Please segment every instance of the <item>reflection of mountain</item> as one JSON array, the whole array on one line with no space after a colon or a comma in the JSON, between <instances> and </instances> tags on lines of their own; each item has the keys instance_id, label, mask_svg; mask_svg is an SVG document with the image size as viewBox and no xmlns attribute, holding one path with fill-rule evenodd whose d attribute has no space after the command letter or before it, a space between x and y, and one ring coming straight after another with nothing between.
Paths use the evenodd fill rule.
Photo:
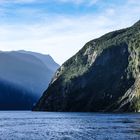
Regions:
<instances>
[{"instance_id":1,"label":"reflection of mountain","mask_svg":"<svg viewBox=\"0 0 140 140\"><path fill-rule=\"evenodd\" d=\"M53 59L49 56L48 55L44 55L38 54L31 52L14 51L12 52L0 52L0 109L31 109L32 105L38 100L42 93L48 85L54 73L58 67L59 65L55 63ZM47 63L47 59L48 61L48 66ZM39 57L36 56L38 55ZM16 105L17 102L17 107Z\"/></svg>"},{"instance_id":2,"label":"reflection of mountain","mask_svg":"<svg viewBox=\"0 0 140 140\"><path fill-rule=\"evenodd\" d=\"M89 42L74 56L67 61L59 68L54 77L48 88L36 106L34 110L51 111L121 111L125 112L130 111L134 112L136 111L140 111L140 21L133 26L129 28L116 31L107 34L97 39L95 39Z\"/></svg>"}]
</instances>

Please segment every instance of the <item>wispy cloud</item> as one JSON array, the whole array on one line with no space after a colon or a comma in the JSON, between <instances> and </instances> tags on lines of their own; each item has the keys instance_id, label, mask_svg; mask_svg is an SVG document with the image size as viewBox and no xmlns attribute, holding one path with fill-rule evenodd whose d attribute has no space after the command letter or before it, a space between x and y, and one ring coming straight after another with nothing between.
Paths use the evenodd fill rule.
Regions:
<instances>
[{"instance_id":1,"label":"wispy cloud","mask_svg":"<svg viewBox=\"0 0 140 140\"><path fill-rule=\"evenodd\" d=\"M14 3L12 4L17 3L29 3L38 2L38 0L0 0L0 4L7 3Z\"/></svg>"},{"instance_id":2,"label":"wispy cloud","mask_svg":"<svg viewBox=\"0 0 140 140\"><path fill-rule=\"evenodd\" d=\"M100 0L56 0L60 2L68 3L79 4L77 5L82 4L91 5L95 4Z\"/></svg>"},{"instance_id":3,"label":"wispy cloud","mask_svg":"<svg viewBox=\"0 0 140 140\"><path fill-rule=\"evenodd\" d=\"M15 7L15 13L18 13L18 19L14 19L17 18L12 16L13 20L11 23L0 20L0 50L15 50L24 49L34 51L41 52L49 54L53 56L57 62L62 63L67 59L76 53L86 42L90 40L98 37L110 31L126 27L131 25L139 19L140 11L140 7L136 4L131 4L129 0L123 5L119 5L111 4L107 6L102 3L101 2L100 6L104 6L104 10L93 12L89 12L82 14L69 14L65 11L61 14L53 13L47 10L44 12L44 9L40 9L33 7L19 7L17 10ZM10 9L4 9L7 11Z\"/></svg>"},{"instance_id":4,"label":"wispy cloud","mask_svg":"<svg viewBox=\"0 0 140 140\"><path fill-rule=\"evenodd\" d=\"M50 0L0 0L0 3L28 3L41 2L45 3L46 2ZM100 0L51 0L57 2L70 3L80 4L83 3L93 3L93 4L97 2L98 1Z\"/></svg>"},{"instance_id":5,"label":"wispy cloud","mask_svg":"<svg viewBox=\"0 0 140 140\"><path fill-rule=\"evenodd\" d=\"M131 4L140 4L140 1L138 0L128 0L128 3Z\"/></svg>"}]
</instances>

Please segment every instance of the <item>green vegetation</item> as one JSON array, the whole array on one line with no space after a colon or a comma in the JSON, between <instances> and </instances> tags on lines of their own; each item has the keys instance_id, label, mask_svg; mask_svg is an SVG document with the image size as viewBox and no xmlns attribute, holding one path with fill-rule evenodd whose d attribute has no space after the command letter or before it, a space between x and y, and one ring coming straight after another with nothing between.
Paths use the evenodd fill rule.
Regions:
<instances>
[{"instance_id":1,"label":"green vegetation","mask_svg":"<svg viewBox=\"0 0 140 140\"><path fill-rule=\"evenodd\" d=\"M44 94L44 95L37 105L35 109L36 110L64 111L136 111L140 110L140 101L139 90L137 91L139 84L135 81L139 81L140 71L140 21L131 27L109 33L97 39L91 40L90 42L86 43L84 47L75 55L63 64L59 70L54 78L48 89Z\"/></svg>"}]
</instances>

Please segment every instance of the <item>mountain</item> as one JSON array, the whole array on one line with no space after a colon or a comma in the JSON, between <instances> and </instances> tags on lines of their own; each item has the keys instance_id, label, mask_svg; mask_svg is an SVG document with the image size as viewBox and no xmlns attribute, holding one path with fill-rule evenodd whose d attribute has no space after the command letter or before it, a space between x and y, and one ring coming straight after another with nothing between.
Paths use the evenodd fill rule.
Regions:
<instances>
[{"instance_id":1,"label":"mountain","mask_svg":"<svg viewBox=\"0 0 140 140\"><path fill-rule=\"evenodd\" d=\"M22 50L19 50L21 51L17 51L19 52L32 55L36 57L42 61L49 69L55 73L56 71L59 67L59 66L53 59L50 55L46 55L34 52Z\"/></svg>"},{"instance_id":2,"label":"mountain","mask_svg":"<svg viewBox=\"0 0 140 140\"><path fill-rule=\"evenodd\" d=\"M25 110L32 109L34 103L36 103L38 99L36 96L31 94L32 93L19 85L15 84L14 84L10 82L3 80L0 79L0 110Z\"/></svg>"},{"instance_id":3,"label":"mountain","mask_svg":"<svg viewBox=\"0 0 140 140\"><path fill-rule=\"evenodd\" d=\"M41 96L43 91L44 92L50 81L54 73L57 69L59 65L55 63L53 59L50 56L46 55L46 58L44 54L43 56L42 54L43 58L35 57L36 53L32 52L28 52L24 51L24 53L19 51L13 51L9 52L0 52L0 109L3 110L7 110L14 109L12 110L21 109L31 109L33 106ZM48 59L48 67L46 64ZM41 53L37 55L41 56ZM43 62L46 61L45 63Z\"/></svg>"},{"instance_id":4,"label":"mountain","mask_svg":"<svg viewBox=\"0 0 140 140\"><path fill-rule=\"evenodd\" d=\"M49 86L33 110L40 111L63 111L96 112L138 112L140 109L140 21L139 21L131 27L125 29L114 31L104 35L97 39L92 40L85 44L85 46L75 55L67 61L59 68Z\"/></svg>"}]
</instances>

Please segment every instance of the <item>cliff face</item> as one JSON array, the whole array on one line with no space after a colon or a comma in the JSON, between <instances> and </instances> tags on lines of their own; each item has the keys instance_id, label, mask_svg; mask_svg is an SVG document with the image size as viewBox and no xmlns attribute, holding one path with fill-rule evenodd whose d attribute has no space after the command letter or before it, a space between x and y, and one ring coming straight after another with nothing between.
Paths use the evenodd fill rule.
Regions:
<instances>
[{"instance_id":1,"label":"cliff face","mask_svg":"<svg viewBox=\"0 0 140 140\"><path fill-rule=\"evenodd\" d=\"M64 63L56 73L49 86L37 104L34 110L47 111L107 111L105 112L111 111L125 112L140 111L140 21L131 27L109 33L97 39L93 40L89 42L74 56Z\"/></svg>"}]
</instances>

